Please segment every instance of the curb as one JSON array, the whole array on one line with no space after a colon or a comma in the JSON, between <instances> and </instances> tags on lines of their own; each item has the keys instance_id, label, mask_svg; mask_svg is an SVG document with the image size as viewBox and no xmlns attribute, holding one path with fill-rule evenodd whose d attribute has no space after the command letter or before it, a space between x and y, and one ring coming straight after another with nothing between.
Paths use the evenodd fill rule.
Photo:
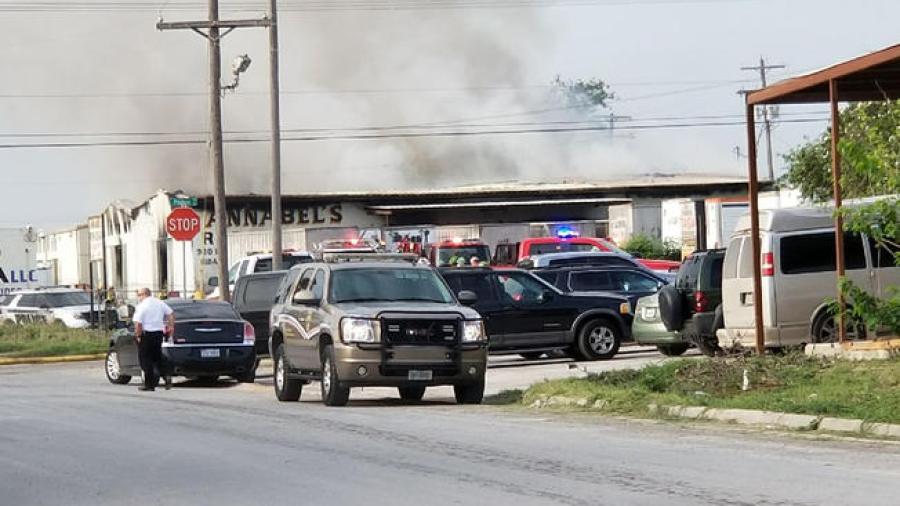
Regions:
<instances>
[{"instance_id":1,"label":"curb","mask_svg":"<svg viewBox=\"0 0 900 506\"><path fill-rule=\"evenodd\" d=\"M106 353L99 354L74 355L64 356L32 357L0 357L0 366L9 365L36 364L60 363L99 360L106 358Z\"/></svg>"},{"instance_id":2,"label":"curb","mask_svg":"<svg viewBox=\"0 0 900 506\"><path fill-rule=\"evenodd\" d=\"M759 426L800 431L833 432L858 435L874 436L900 439L900 424L874 423L856 419L848 419L789 413L764 411L760 410L709 408L698 406L662 406L651 404L647 406L650 413L676 418L695 420L706 420L751 426ZM569 407L585 409L603 410L608 402L600 399L591 404L588 399L562 396L544 396L536 399L528 406L532 408L542 408Z\"/></svg>"}]
</instances>

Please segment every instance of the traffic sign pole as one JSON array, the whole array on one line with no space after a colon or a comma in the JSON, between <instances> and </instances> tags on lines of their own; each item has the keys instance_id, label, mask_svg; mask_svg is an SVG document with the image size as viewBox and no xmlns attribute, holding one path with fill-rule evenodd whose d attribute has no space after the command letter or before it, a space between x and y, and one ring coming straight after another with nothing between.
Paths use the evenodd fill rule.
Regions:
<instances>
[{"instance_id":1,"label":"traffic sign pole","mask_svg":"<svg viewBox=\"0 0 900 506\"><path fill-rule=\"evenodd\" d=\"M193 240L200 230L200 218L194 210L188 207L178 207L173 209L166 219L166 229L168 234L175 240L182 242L182 265L183 287L183 297L186 298L188 293L186 271L187 243Z\"/></svg>"}]
</instances>

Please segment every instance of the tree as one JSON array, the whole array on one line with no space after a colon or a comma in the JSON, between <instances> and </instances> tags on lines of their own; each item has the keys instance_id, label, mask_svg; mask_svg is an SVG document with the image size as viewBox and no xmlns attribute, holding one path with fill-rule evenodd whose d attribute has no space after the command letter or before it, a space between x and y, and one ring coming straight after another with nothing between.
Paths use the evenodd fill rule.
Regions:
<instances>
[{"instance_id":1,"label":"tree","mask_svg":"<svg viewBox=\"0 0 900 506\"><path fill-rule=\"evenodd\" d=\"M839 148L841 154L842 190L844 198L853 198L900 193L900 101L854 103L841 111L841 137ZM788 172L781 179L782 185L798 189L804 198L817 202L828 202L832 196L831 157L831 133L829 129L817 139L795 148L784 157L789 166Z\"/></svg>"},{"instance_id":2,"label":"tree","mask_svg":"<svg viewBox=\"0 0 900 506\"><path fill-rule=\"evenodd\" d=\"M598 108L604 108L608 107L608 102L615 98L614 94L606 83L598 78L584 80L582 79L563 81L560 76L557 76L552 83L562 95L569 108L592 111Z\"/></svg>"}]
</instances>

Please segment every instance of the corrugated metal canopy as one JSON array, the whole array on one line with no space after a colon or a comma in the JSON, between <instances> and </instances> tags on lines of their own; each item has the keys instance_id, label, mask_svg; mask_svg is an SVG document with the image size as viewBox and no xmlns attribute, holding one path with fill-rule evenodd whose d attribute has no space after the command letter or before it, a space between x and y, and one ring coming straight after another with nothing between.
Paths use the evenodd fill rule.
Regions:
<instances>
[{"instance_id":1,"label":"corrugated metal canopy","mask_svg":"<svg viewBox=\"0 0 900 506\"><path fill-rule=\"evenodd\" d=\"M815 72L778 82L763 89L747 93L747 105L821 103L829 101L829 81L836 81L841 101L879 101L889 99L900 99L900 44L899 44Z\"/></svg>"}]
</instances>

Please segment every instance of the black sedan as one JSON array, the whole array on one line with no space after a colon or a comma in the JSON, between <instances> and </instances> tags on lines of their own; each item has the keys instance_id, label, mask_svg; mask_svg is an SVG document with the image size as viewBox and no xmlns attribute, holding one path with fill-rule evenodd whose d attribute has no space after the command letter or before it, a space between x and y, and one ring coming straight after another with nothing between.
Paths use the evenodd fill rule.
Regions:
<instances>
[{"instance_id":1,"label":"black sedan","mask_svg":"<svg viewBox=\"0 0 900 506\"><path fill-rule=\"evenodd\" d=\"M230 304L224 302L180 299L170 299L165 301L175 312L175 328L173 334L164 341L162 347L164 373L176 376L194 377L212 381L222 375L231 376L242 382L254 382L257 363L255 350L255 334L253 326L242 319ZM106 360L106 373L109 381L116 384L126 384L135 376L140 377L141 373L133 326L112 333Z\"/></svg>"}]
</instances>

